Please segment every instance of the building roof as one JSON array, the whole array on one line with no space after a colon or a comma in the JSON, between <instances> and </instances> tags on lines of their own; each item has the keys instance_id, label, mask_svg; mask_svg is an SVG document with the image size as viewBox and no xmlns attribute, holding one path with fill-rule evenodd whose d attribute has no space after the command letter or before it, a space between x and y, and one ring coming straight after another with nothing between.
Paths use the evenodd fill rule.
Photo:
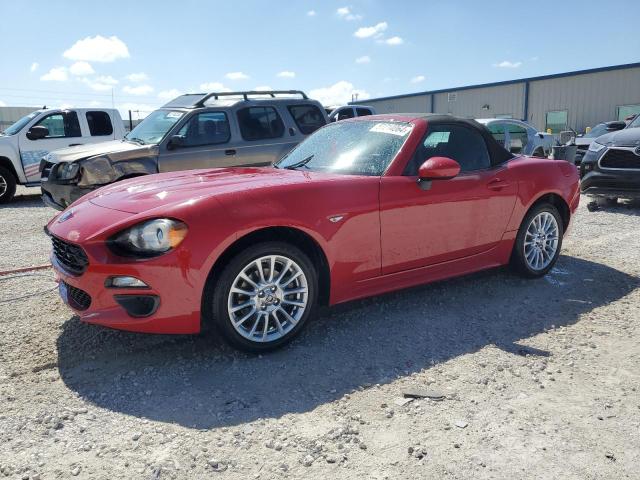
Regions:
<instances>
[{"instance_id":1,"label":"building roof","mask_svg":"<svg viewBox=\"0 0 640 480\"><path fill-rule=\"evenodd\" d=\"M523 78L511 80L464 86L459 87L419 92L368 99L360 101L351 102L348 104L361 105L376 101L405 98L443 93L454 92L473 89L500 86L543 80L568 77L587 74L627 69L640 67L640 62L581 70L562 73Z\"/></svg>"}]
</instances>

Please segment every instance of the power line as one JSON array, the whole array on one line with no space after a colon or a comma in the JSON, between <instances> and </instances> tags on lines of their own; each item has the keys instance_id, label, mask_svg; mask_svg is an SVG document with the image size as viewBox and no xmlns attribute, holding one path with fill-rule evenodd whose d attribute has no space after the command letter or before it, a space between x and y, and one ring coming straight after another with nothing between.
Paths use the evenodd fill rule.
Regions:
<instances>
[{"instance_id":1,"label":"power line","mask_svg":"<svg viewBox=\"0 0 640 480\"><path fill-rule=\"evenodd\" d=\"M104 100L108 100L112 97L112 93L100 93L76 92L67 92L52 90L27 89L0 87L0 92L5 90L18 92L18 94L12 93L0 93L3 97L18 98L31 98L35 97L42 98L52 98L51 95L67 98L77 97L87 97L91 98L100 97L109 97ZM144 101L163 102L164 100L157 97L145 96L115 95L115 99L121 99L135 101ZM31 93L46 93L46 96L32 95L19 95L20 92Z\"/></svg>"}]
</instances>

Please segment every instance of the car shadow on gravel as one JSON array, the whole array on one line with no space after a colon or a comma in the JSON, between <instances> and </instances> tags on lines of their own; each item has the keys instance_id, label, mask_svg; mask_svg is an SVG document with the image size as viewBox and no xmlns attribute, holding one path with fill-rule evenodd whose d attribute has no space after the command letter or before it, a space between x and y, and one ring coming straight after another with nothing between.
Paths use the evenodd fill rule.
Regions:
<instances>
[{"instance_id":1,"label":"car shadow on gravel","mask_svg":"<svg viewBox=\"0 0 640 480\"><path fill-rule=\"evenodd\" d=\"M564 255L549 276L536 280L524 280L500 269L403 291L322 310L303 335L288 347L267 355L255 356L235 352L214 337L156 336L119 332L83 324L75 317L65 322L57 343L59 372L64 383L82 398L104 409L129 415L201 429L236 425L264 418L277 418L286 414L306 412L355 390L389 382L493 344L513 354L550 355L557 353L526 347L526 339L549 329L577 322L582 314L622 298L640 285L637 278L604 265Z\"/></svg>"},{"instance_id":2,"label":"car shadow on gravel","mask_svg":"<svg viewBox=\"0 0 640 480\"><path fill-rule=\"evenodd\" d=\"M45 206L42 200L40 195L21 195L15 197L8 203L0 205L0 210L5 209L11 209L34 208L42 208ZM55 210L50 210L53 212Z\"/></svg>"}]
</instances>

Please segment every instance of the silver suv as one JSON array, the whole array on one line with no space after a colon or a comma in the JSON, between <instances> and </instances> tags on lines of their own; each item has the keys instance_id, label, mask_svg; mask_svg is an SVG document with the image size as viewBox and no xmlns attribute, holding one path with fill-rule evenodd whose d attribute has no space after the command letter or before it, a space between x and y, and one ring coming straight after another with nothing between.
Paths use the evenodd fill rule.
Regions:
<instances>
[{"instance_id":1,"label":"silver suv","mask_svg":"<svg viewBox=\"0 0 640 480\"><path fill-rule=\"evenodd\" d=\"M319 102L309 99L303 91L259 91L188 94L180 96L150 114L122 140L55 150L43 158L40 165L44 203L57 209L63 209L74 201L96 188L127 178L156 173L193 169L235 166L265 166L277 161L307 136L328 122L326 113Z\"/></svg>"}]
</instances>

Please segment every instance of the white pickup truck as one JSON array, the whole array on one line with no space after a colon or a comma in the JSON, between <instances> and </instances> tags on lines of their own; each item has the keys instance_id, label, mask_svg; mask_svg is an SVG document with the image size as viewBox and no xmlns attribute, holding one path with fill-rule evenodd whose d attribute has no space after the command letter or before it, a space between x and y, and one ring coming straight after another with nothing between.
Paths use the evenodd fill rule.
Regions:
<instances>
[{"instance_id":1,"label":"white pickup truck","mask_svg":"<svg viewBox=\"0 0 640 480\"><path fill-rule=\"evenodd\" d=\"M73 108L75 109L42 109L25 116L0 133L0 203L6 203L14 197L17 184L36 187L40 185L39 163L42 158L51 151L71 146L122 139L125 133L123 122L117 110L93 108L93 109Z\"/></svg>"}]
</instances>

